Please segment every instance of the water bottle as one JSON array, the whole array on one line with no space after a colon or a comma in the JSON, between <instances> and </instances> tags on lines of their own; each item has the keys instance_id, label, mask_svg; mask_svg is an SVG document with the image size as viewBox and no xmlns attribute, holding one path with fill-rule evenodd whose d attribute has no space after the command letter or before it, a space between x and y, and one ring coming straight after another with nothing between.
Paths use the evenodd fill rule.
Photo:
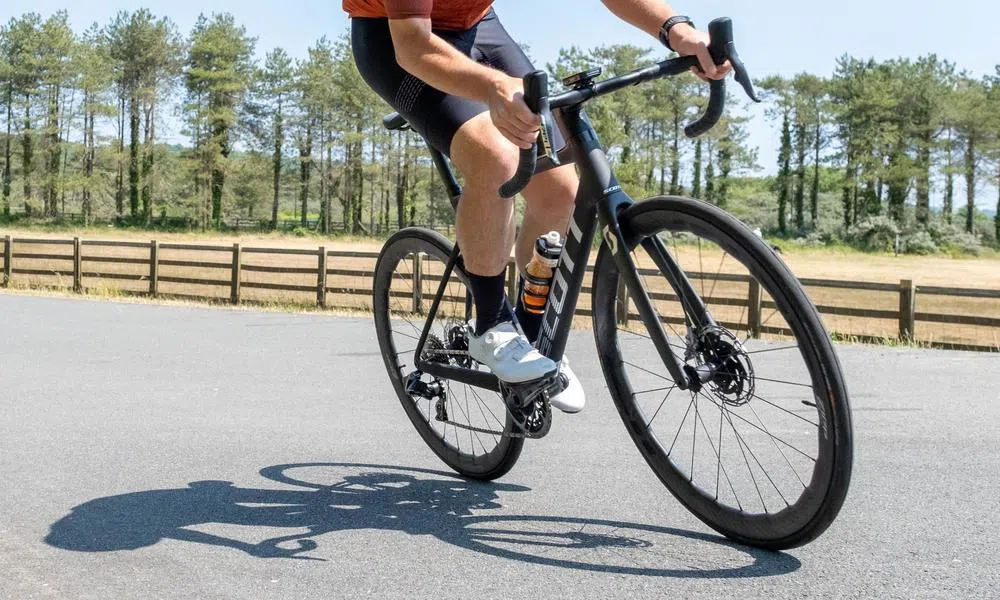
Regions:
<instances>
[{"instance_id":1,"label":"water bottle","mask_svg":"<svg viewBox=\"0 0 1000 600\"><path fill-rule=\"evenodd\" d=\"M532 259L525 268L526 273L522 293L522 305L527 312L538 315L543 314L559 258L563 248L563 244L561 236L558 232L552 231L540 237L536 242Z\"/></svg>"}]
</instances>

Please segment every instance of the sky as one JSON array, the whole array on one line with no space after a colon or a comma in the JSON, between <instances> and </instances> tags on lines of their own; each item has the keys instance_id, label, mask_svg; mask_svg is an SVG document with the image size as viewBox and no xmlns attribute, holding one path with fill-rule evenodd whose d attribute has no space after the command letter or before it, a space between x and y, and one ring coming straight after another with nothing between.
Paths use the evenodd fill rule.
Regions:
<instances>
[{"instance_id":1,"label":"sky","mask_svg":"<svg viewBox=\"0 0 1000 600\"><path fill-rule=\"evenodd\" d=\"M984 0L953 0L945 5L929 0L840 0L832 2L811 2L807 0L757 0L753 1L675 0L674 7L703 27L713 18L727 15L734 20L735 38L741 55L754 78L774 73L789 76L803 71L830 76L838 56L845 54L882 59L935 53L977 76L993 73L1000 59L997 25L1000 21L1000 3ZM200 13L231 12L258 41L259 55L279 45L295 57L304 56L308 47L321 36L337 37L349 28L339 0L288 0L284 2L265 2L254 0L148 0L138 3L115 0L6 0L0 7L0 22L30 10L46 15L67 7L75 29L80 31L94 22L105 23L118 11L146 7L155 14L169 16L186 34ZM556 60L559 49L575 45L585 48L606 44L629 43L656 48L656 41L612 17L599 0L498 0L495 5L501 20L515 39L528 45L533 59L542 64ZM765 173L774 173L779 134L758 109L750 127L750 143L760 149L759 161ZM982 206L995 205L995 198L982 194Z\"/></svg>"}]
</instances>

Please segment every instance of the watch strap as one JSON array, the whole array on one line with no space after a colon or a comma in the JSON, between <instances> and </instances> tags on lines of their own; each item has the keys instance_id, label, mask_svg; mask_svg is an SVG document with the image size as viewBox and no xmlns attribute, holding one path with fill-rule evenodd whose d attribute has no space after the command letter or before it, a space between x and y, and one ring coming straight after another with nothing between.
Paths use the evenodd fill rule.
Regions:
<instances>
[{"instance_id":1,"label":"watch strap","mask_svg":"<svg viewBox=\"0 0 1000 600\"><path fill-rule=\"evenodd\" d=\"M659 39L670 51L676 51L670 46L669 36L670 30L676 25L683 23L694 26L693 20L686 16L680 15L676 15L666 20L661 26L659 33Z\"/></svg>"}]
</instances>

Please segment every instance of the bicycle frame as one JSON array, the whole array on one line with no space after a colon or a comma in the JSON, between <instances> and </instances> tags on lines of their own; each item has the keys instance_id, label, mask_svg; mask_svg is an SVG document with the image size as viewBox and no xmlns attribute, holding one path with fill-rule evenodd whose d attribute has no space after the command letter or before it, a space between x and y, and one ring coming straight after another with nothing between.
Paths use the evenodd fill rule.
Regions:
<instances>
[{"instance_id":1,"label":"bicycle frame","mask_svg":"<svg viewBox=\"0 0 1000 600\"><path fill-rule=\"evenodd\" d=\"M563 357L590 257L593 237L599 224L603 240L613 255L617 268L660 357L678 388L683 390L702 384L713 376L711 372L688 366L671 349L660 319L644 286L630 252L640 243L667 278L690 320L687 327L696 330L716 323L688 278L657 236L640 240L619 223L619 214L635 202L621 188L593 127L583 110L583 104L589 99L642 81L683 72L690 66L690 59L672 59L646 69L553 97L550 102L554 118L568 144L560 154L563 163L572 162L578 167L580 183L565 245L555 272L539 338L536 345L541 353L558 363ZM462 259L457 245L446 267L415 352L414 366L424 373L495 391L501 390L497 378L491 373L426 361L421 358L423 348L452 273ZM431 147L435 164L449 188L453 205L457 206L461 191L444 157ZM471 318L471 296L466 303L466 319Z\"/></svg>"}]
</instances>

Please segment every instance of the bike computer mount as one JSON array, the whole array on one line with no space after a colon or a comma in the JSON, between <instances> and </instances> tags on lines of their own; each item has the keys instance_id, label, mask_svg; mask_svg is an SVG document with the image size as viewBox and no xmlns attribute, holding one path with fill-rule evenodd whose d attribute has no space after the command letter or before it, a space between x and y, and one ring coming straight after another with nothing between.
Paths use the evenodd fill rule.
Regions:
<instances>
[{"instance_id":1,"label":"bike computer mount","mask_svg":"<svg viewBox=\"0 0 1000 600\"><path fill-rule=\"evenodd\" d=\"M584 88L591 84L595 78L599 77L602 73L602 67L596 67L591 69L571 75L563 79L562 82L567 88L578 89Z\"/></svg>"}]
</instances>

